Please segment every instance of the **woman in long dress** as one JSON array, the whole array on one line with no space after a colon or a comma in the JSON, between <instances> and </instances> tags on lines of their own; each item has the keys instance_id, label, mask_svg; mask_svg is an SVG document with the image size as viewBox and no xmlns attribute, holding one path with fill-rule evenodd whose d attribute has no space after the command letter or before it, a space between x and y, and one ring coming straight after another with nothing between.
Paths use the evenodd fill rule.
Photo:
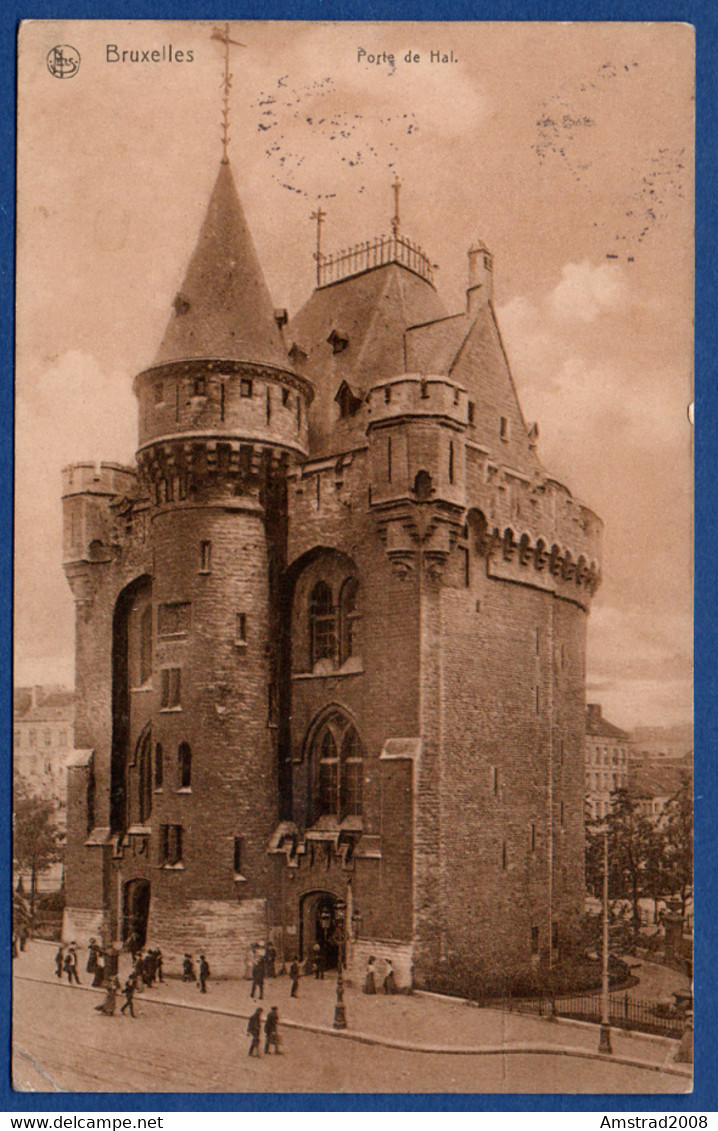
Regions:
<instances>
[{"instance_id":1,"label":"woman in long dress","mask_svg":"<svg viewBox=\"0 0 718 1131\"><path fill-rule=\"evenodd\" d=\"M375 971L375 958L370 956L367 963L363 992L366 994L376 994Z\"/></svg>"},{"instance_id":2,"label":"woman in long dress","mask_svg":"<svg viewBox=\"0 0 718 1131\"><path fill-rule=\"evenodd\" d=\"M115 1012L116 1000L116 995L120 988L120 984L116 976L108 980L105 998L101 1004L95 1007L95 1010L109 1016L113 1016Z\"/></svg>"}]
</instances>

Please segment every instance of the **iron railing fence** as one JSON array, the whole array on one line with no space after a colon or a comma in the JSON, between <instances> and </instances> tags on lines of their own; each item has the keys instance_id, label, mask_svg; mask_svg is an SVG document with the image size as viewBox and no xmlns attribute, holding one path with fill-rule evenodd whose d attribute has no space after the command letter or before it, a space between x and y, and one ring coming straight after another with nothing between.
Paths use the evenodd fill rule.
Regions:
<instances>
[{"instance_id":1,"label":"iron railing fence","mask_svg":"<svg viewBox=\"0 0 718 1131\"><path fill-rule=\"evenodd\" d=\"M662 1035L677 1038L681 1038L685 1025L685 1015L677 1009L651 1000L636 998L625 993L614 993L609 995L609 1023L613 1027ZM545 994L529 998L507 996L481 999L478 1006L543 1016L559 1016L599 1023L602 1019L602 998L600 993L587 994L581 993L570 995L555 995Z\"/></svg>"},{"instance_id":2,"label":"iron railing fence","mask_svg":"<svg viewBox=\"0 0 718 1131\"><path fill-rule=\"evenodd\" d=\"M401 264L433 284L433 274L432 265L427 255L419 245L400 235L393 234L364 241L349 248L326 255L319 253L317 263L317 285L321 287L367 270L394 262Z\"/></svg>"}]
</instances>

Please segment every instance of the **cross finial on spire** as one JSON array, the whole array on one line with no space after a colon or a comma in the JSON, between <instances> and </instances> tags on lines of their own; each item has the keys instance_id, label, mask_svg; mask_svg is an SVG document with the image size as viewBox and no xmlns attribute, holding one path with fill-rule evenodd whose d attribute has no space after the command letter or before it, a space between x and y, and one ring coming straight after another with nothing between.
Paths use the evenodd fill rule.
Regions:
<instances>
[{"instance_id":1,"label":"cross finial on spire","mask_svg":"<svg viewBox=\"0 0 718 1131\"><path fill-rule=\"evenodd\" d=\"M395 171L394 180L392 187L395 199L395 207L394 216L391 221L392 231L394 237L398 236L399 232L400 217L399 214L399 196L401 185L397 174Z\"/></svg>"},{"instance_id":2,"label":"cross finial on spire","mask_svg":"<svg viewBox=\"0 0 718 1131\"><path fill-rule=\"evenodd\" d=\"M231 39L229 35L229 24L225 22L224 29L213 28L211 38L219 40L224 43L225 50L224 55L223 99L222 120L222 139L223 151L222 164L228 164L229 122L230 103L229 99L233 76L229 70L229 48L230 44L241 47L247 46Z\"/></svg>"},{"instance_id":3,"label":"cross finial on spire","mask_svg":"<svg viewBox=\"0 0 718 1131\"><path fill-rule=\"evenodd\" d=\"M322 259L321 246L321 227L326 214L320 207L311 214L311 219L317 221L317 238L316 249L314 256L316 263L316 269L317 287L321 282L321 263Z\"/></svg>"}]
</instances>

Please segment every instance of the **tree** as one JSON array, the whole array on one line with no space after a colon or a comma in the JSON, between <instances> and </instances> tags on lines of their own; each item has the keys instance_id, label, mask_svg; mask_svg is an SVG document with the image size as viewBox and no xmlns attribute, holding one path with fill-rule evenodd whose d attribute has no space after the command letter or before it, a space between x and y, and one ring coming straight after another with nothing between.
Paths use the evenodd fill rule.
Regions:
<instances>
[{"instance_id":1,"label":"tree","mask_svg":"<svg viewBox=\"0 0 718 1131\"><path fill-rule=\"evenodd\" d=\"M613 793L610 813L602 821L587 829L586 866L586 885L597 898L602 898L604 837L607 828L609 856L609 895L612 900L627 899L631 901L633 928L636 933L640 924L639 899L646 894L656 898L661 868L660 861L664 854L661 834L646 817L641 816L638 803L631 798L627 790L621 789Z\"/></svg>"},{"instance_id":2,"label":"tree","mask_svg":"<svg viewBox=\"0 0 718 1131\"><path fill-rule=\"evenodd\" d=\"M60 835L55 822L55 811L52 801L30 794L22 781L16 779L14 795L13 834L13 860L18 869L29 870L31 875L30 900L30 916L33 923L38 875L62 857L59 841Z\"/></svg>"},{"instance_id":3,"label":"tree","mask_svg":"<svg viewBox=\"0 0 718 1131\"><path fill-rule=\"evenodd\" d=\"M672 891L680 894L682 905L682 915L685 919L686 903L693 886L693 797L692 776L684 771L680 778L680 786L677 792L669 801L664 810L662 823L665 842L666 868L667 875L666 886Z\"/></svg>"}]
</instances>

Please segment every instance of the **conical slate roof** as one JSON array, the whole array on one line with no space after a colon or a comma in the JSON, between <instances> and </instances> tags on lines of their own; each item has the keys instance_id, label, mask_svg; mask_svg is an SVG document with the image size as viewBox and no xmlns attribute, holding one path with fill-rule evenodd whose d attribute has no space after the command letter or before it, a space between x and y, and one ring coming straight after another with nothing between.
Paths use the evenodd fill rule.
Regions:
<instances>
[{"instance_id":1,"label":"conical slate roof","mask_svg":"<svg viewBox=\"0 0 718 1131\"><path fill-rule=\"evenodd\" d=\"M155 360L154 365L191 358L213 358L254 362L288 368L287 352L274 316L273 305L234 183L229 163L221 163L203 225L182 285L173 302L174 309Z\"/></svg>"}]
</instances>

